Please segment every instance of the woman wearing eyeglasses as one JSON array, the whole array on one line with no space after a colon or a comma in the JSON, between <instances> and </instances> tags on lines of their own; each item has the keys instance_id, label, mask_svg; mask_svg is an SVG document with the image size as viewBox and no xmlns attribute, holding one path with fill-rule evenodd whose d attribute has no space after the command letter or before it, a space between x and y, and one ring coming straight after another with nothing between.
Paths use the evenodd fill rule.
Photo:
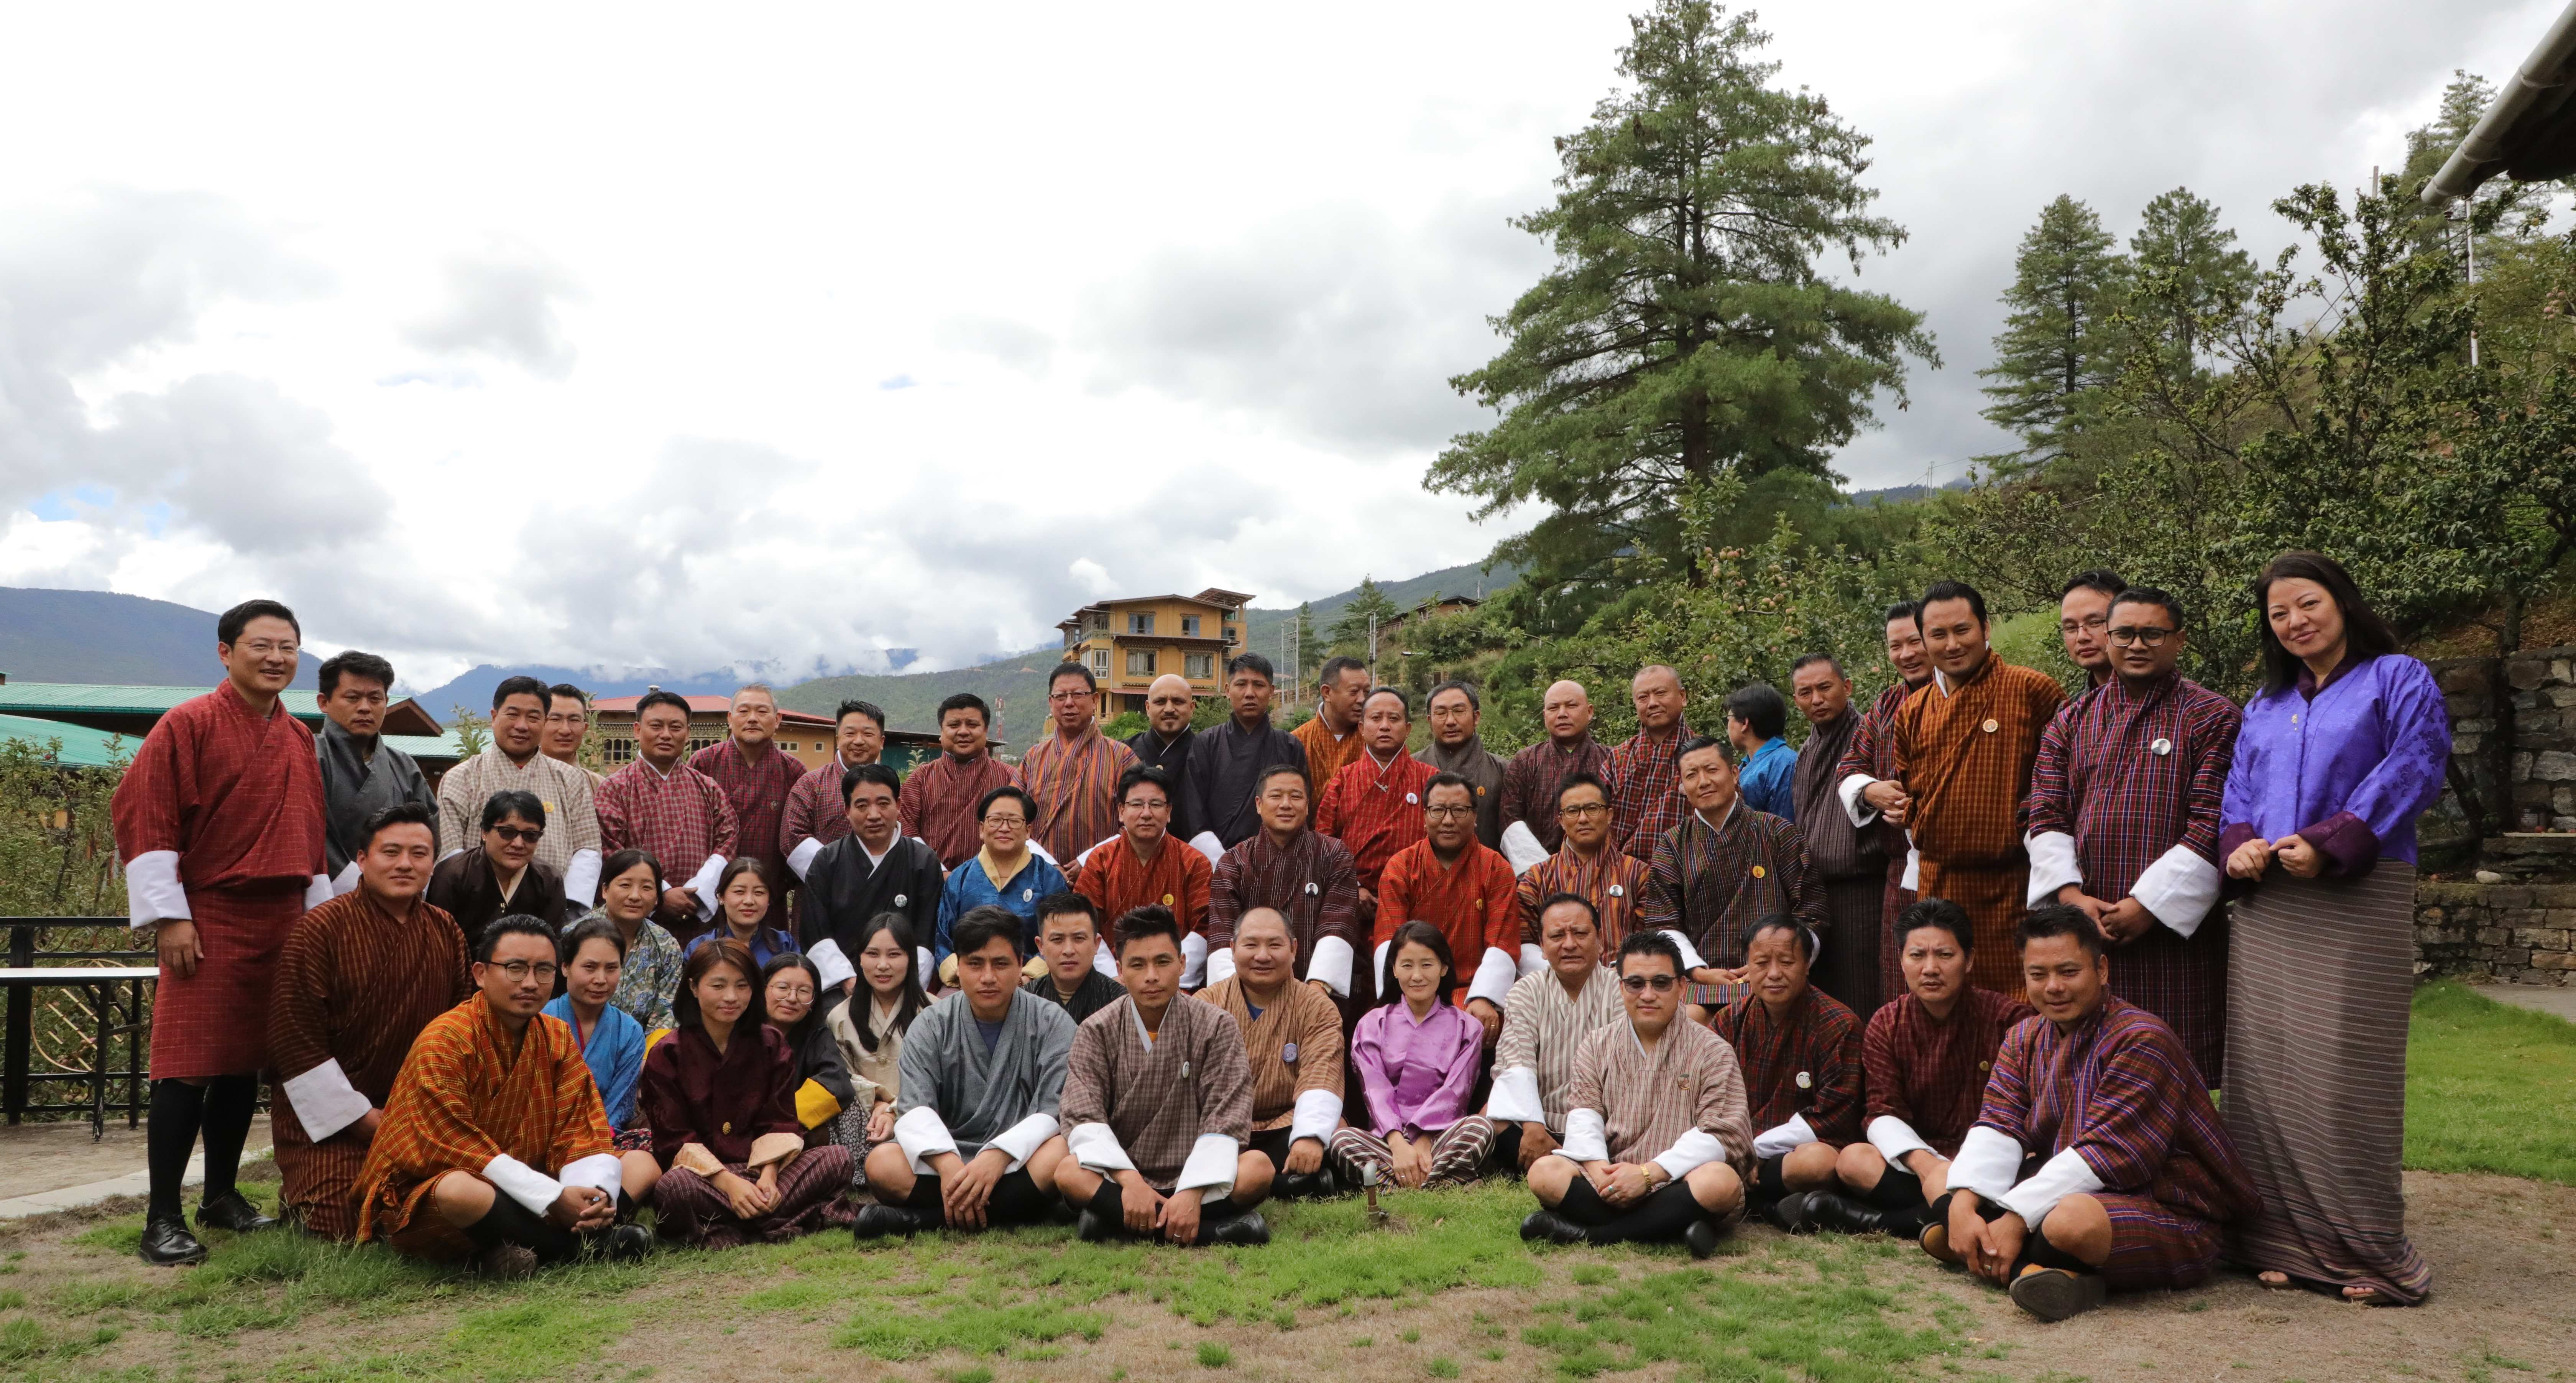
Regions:
<instances>
[{"instance_id":1,"label":"woman wearing eyeglasses","mask_svg":"<svg viewBox=\"0 0 2576 1383\"><path fill-rule=\"evenodd\" d=\"M1382 1001L1359 1019L1352 1039L1352 1058L1365 1094L1365 1125L1346 1126L1333 1136L1329 1149L1348 1185L1372 1181L1406 1187L1463 1183L1477 1176L1495 1137L1490 1119L1466 1112L1478 1077L1484 1038L1483 1024L1450 1002L1458 983L1449 942L1438 928L1419 920L1406 922L1390 937L1378 989Z\"/></svg>"},{"instance_id":2,"label":"woman wearing eyeglasses","mask_svg":"<svg viewBox=\"0 0 2576 1383\"><path fill-rule=\"evenodd\" d=\"M1023 788L1006 784L986 792L975 808L981 845L976 854L950 871L943 886L933 945L933 962L941 987L953 986L955 970L950 939L955 922L976 906L999 905L1022 920L1024 933L1023 954L1036 954L1038 902L1071 886L1055 861L1031 843L1029 835L1036 808L1035 798ZM1043 962L1032 961L1029 979L1045 972Z\"/></svg>"},{"instance_id":3,"label":"woman wearing eyeglasses","mask_svg":"<svg viewBox=\"0 0 2576 1383\"><path fill-rule=\"evenodd\" d=\"M1752 1201L1775 1226L1793 1233L1807 1230L1806 1193L1833 1185L1840 1147L1859 1138L1862 1103L1862 1023L1847 1006L1811 986L1809 974L1822 946L1817 934L1785 915L1774 915L1757 922L1747 941L1743 974L1750 992L1716 1012L1710 1026L1735 1049L1743 1074L1755 1137Z\"/></svg>"},{"instance_id":4,"label":"woman wearing eyeglasses","mask_svg":"<svg viewBox=\"0 0 2576 1383\"><path fill-rule=\"evenodd\" d=\"M834 1143L808 1150L795 1106L798 1063L784 1036L757 1013L759 971L743 943L718 935L693 951L683 967L678 1028L651 1048L642 1077L641 1111L653 1131L655 1159L667 1170L654 1191L658 1230L666 1239L723 1248L757 1239L778 1243L829 1226L847 1226L855 1216L842 1199L852 1180L848 1150Z\"/></svg>"},{"instance_id":5,"label":"woman wearing eyeglasses","mask_svg":"<svg viewBox=\"0 0 2576 1383\"><path fill-rule=\"evenodd\" d=\"M816 1010L821 978L815 965L804 956L792 953L774 956L762 967L762 1020L785 1039L796 1062L795 1108L809 1147L838 1140L839 1116L856 1099L853 1080L825 1016ZM851 1148L853 1159L862 1155L862 1148Z\"/></svg>"},{"instance_id":6,"label":"woman wearing eyeglasses","mask_svg":"<svg viewBox=\"0 0 2576 1383\"><path fill-rule=\"evenodd\" d=\"M546 811L535 794L517 789L494 793L485 803L480 820L481 842L441 861L434 869L426 893L428 902L449 912L463 934L470 953L490 920L506 913L524 913L560 925L566 907L561 875L534 859L545 830Z\"/></svg>"}]
</instances>

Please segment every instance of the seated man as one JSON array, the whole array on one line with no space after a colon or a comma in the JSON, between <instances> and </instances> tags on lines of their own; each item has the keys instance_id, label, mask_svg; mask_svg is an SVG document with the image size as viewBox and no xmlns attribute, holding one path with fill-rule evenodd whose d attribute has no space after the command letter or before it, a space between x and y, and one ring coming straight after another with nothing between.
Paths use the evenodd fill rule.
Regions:
<instances>
[{"instance_id":1,"label":"seated man","mask_svg":"<svg viewBox=\"0 0 2576 1383\"><path fill-rule=\"evenodd\" d=\"M1327 1146L1341 1122L1344 1086L1344 1048L1337 1005L1321 982L1295 980L1295 941L1285 917L1270 907L1246 910L1237 923L1232 950L1234 974L1198 992L1198 998L1231 1013L1243 1036L1253 1084L1250 1147L1268 1157L1276 1172L1275 1191L1282 1199L1332 1195L1337 1187L1326 1163Z\"/></svg>"},{"instance_id":2,"label":"seated man","mask_svg":"<svg viewBox=\"0 0 2576 1383\"><path fill-rule=\"evenodd\" d=\"M1901 912L1894 929L1906 994L1885 1005L1869 1020L1862 1039L1865 1100L1865 1139L1842 1147L1835 1170L1840 1189L1809 1195L1808 1215L1817 1226L1848 1233L1884 1232L1916 1239L1931 1222L1930 1205L1946 1192L1949 1164L1978 1114L1989 1072L2005 1034L2034 1011L2024 1001L1970 985L1973 927L1967 912L1951 901L1924 898Z\"/></svg>"},{"instance_id":3,"label":"seated man","mask_svg":"<svg viewBox=\"0 0 2576 1383\"><path fill-rule=\"evenodd\" d=\"M1750 1165L1751 1130L1744 1088L1730 1047L1703 1026L1676 1019L1681 1006L1682 956L1670 937L1639 931L1624 939L1618 959L1625 1018L1597 1029L1581 1043L1568 1095L1565 1143L1530 1167L1527 1182L1543 1208L1524 1219L1521 1237L1564 1244L1683 1239L1694 1257L1709 1258L1744 1200L1743 1170Z\"/></svg>"},{"instance_id":4,"label":"seated man","mask_svg":"<svg viewBox=\"0 0 2576 1383\"><path fill-rule=\"evenodd\" d=\"M1434 774L1423 792L1425 838L1394 854L1382 871L1374 934L1373 966L1382 974L1387 966L1392 939L1406 922L1424 921L1442 933L1459 965L1474 965L1473 974L1447 998L1481 1023L1489 1048L1499 1035L1502 1005L1518 975L1520 931L1513 870L1503 856L1476 840L1474 787L1456 774Z\"/></svg>"},{"instance_id":5,"label":"seated man","mask_svg":"<svg viewBox=\"0 0 2576 1383\"><path fill-rule=\"evenodd\" d=\"M1808 1232L1811 1193L1831 1188L1840 1149L1860 1137L1862 1025L1849 1009L1811 985L1812 965L1822 946L1816 934L1785 915L1756 922L1745 946L1743 969L1751 991L1713 1016L1711 1026L1738 1056L1755 1130L1750 1195L1754 1206L1776 1227L1791 1233Z\"/></svg>"},{"instance_id":6,"label":"seated man","mask_svg":"<svg viewBox=\"0 0 2576 1383\"><path fill-rule=\"evenodd\" d=\"M1495 1048L1493 1087L1486 1113L1497 1129L1496 1152L1526 1172L1561 1143L1576 1053L1590 1033L1622 1016L1618 977L1602 966L1600 932L1591 903L1579 895L1560 892L1533 909L1544 967L1516 981L1506 1001L1503 1030ZM1567 824L1569 849L1577 826Z\"/></svg>"},{"instance_id":7,"label":"seated man","mask_svg":"<svg viewBox=\"0 0 2576 1383\"><path fill-rule=\"evenodd\" d=\"M1062 1005L1077 1025L1126 993L1114 977L1097 967L1102 941L1098 910L1094 900L1079 892L1066 891L1041 900L1038 909L1038 955L1047 969L1024 985L1028 992Z\"/></svg>"},{"instance_id":8,"label":"seated man","mask_svg":"<svg viewBox=\"0 0 2576 1383\"><path fill-rule=\"evenodd\" d=\"M902 1038L894 1139L872 1148L865 1162L865 1181L878 1203L862 1210L853 1228L859 1240L944 1227L967 1230L1040 1221L1052 1213L1052 1172L1065 1151L1057 1117L1076 1025L1062 1007L1021 989L1021 919L1005 908L985 904L957 918L952 934L958 988L919 1014Z\"/></svg>"},{"instance_id":9,"label":"seated man","mask_svg":"<svg viewBox=\"0 0 2576 1383\"><path fill-rule=\"evenodd\" d=\"M1170 829L1178 795L1170 772L1140 763L1125 770L1118 780L1116 800L1120 833L1090 846L1068 867L1078 881L1073 886L1096 906L1095 921L1119 917L1138 907L1158 904L1172 910L1183 929L1186 987L1196 989L1201 983L1210 944L1205 936L1214 857L1173 836ZM1107 954L1105 930L1095 927L1102 941L1101 964L1110 973L1117 967Z\"/></svg>"},{"instance_id":10,"label":"seated man","mask_svg":"<svg viewBox=\"0 0 2576 1383\"><path fill-rule=\"evenodd\" d=\"M1078 1234L1092 1242L1123 1235L1180 1245L1267 1243L1270 1231L1253 1207L1267 1195L1274 1168L1268 1158L1245 1147L1251 1133L1252 1081L1241 1031L1221 1009L1181 998L1181 930L1170 911L1157 905L1132 910L1117 922L1116 946L1125 996L1083 1023L1074 1039L1062 1106L1069 1155L1056 1164L1055 1187L1068 1204L1081 1206Z\"/></svg>"},{"instance_id":11,"label":"seated man","mask_svg":"<svg viewBox=\"0 0 2576 1383\"><path fill-rule=\"evenodd\" d=\"M2032 908L2018 930L2027 995L2039 1016L2019 1023L2002 1041L1980 1114L1949 1170L1946 1218L1923 1235L1925 1250L2009 1289L2013 1302L2043 1320L2060 1320L2100 1304L2109 1289L2184 1288L2202 1282L2221 1256L2226 1222L2254 1212L2259 1202L2188 1052L2170 1029L2147 1011L2109 994L2105 945L2090 917L2072 905Z\"/></svg>"},{"instance_id":12,"label":"seated man","mask_svg":"<svg viewBox=\"0 0 2576 1383\"><path fill-rule=\"evenodd\" d=\"M617 1223L621 1168L598 1091L569 1026L539 1012L553 990L559 967L552 926L531 916L511 915L493 920L478 945L472 973L478 992L422 1029L394 1082L358 1181L358 1240L378 1240L407 1255L440 1260L476 1256L486 1275L525 1278L542 1262L560 1262L590 1250L630 1258L650 1252L651 1236L638 1225Z\"/></svg>"},{"instance_id":13,"label":"seated man","mask_svg":"<svg viewBox=\"0 0 2576 1383\"><path fill-rule=\"evenodd\" d=\"M422 802L403 802L377 811L366 824L356 859L357 886L308 912L293 925L280 952L267 1021L270 1060L279 1095L272 1108L275 1152L282 1180L281 1213L314 1235L345 1242L356 1234L358 1176L405 1058L421 1029L473 993L464 941L447 913L421 900L434 865L433 810Z\"/></svg>"},{"instance_id":14,"label":"seated man","mask_svg":"<svg viewBox=\"0 0 2576 1383\"><path fill-rule=\"evenodd\" d=\"M1611 842L1613 809L1607 785L1594 774L1570 774L1558 791L1556 812L1563 839L1558 851L1519 876L1514 904L1520 932L1520 973L1524 977L1548 968L1541 936L1540 912L1547 901L1563 893L1578 896L1591 906L1595 917L1596 949L1606 959L1624 939L1647 878L1647 862L1626 855Z\"/></svg>"},{"instance_id":15,"label":"seated man","mask_svg":"<svg viewBox=\"0 0 2576 1383\"><path fill-rule=\"evenodd\" d=\"M804 886L797 902L799 948L815 962L826 989L842 995L857 991L857 945L879 915L890 912L903 917L912 936L924 942L922 968L928 973L927 942L935 932L944 878L938 856L926 843L901 834L898 778L892 769L873 761L840 771L848 832L827 842L809 836L787 859ZM854 711L843 724L864 724L864 716Z\"/></svg>"}]
</instances>

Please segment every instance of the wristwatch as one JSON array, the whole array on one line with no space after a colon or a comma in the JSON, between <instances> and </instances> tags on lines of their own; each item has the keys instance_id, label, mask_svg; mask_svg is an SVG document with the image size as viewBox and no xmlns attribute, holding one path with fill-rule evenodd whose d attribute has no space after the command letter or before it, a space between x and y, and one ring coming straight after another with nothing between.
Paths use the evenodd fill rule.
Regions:
<instances>
[{"instance_id":1,"label":"wristwatch","mask_svg":"<svg viewBox=\"0 0 2576 1383\"><path fill-rule=\"evenodd\" d=\"M1643 1173L1647 1180L1647 1189L1652 1190L1659 1188L1670 1180L1670 1174L1658 1163L1650 1161L1643 1165Z\"/></svg>"}]
</instances>

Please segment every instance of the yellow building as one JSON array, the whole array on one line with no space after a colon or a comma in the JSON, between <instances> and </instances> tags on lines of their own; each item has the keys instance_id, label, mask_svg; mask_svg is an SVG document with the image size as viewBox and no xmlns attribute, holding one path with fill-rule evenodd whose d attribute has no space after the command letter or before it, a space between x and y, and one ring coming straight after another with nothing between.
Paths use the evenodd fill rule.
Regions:
<instances>
[{"instance_id":1,"label":"yellow building","mask_svg":"<svg viewBox=\"0 0 2576 1383\"><path fill-rule=\"evenodd\" d=\"M1064 636L1063 660L1086 663L1101 686L1103 715L1143 710L1150 683L1163 674L1177 673L1190 681L1194 693L1205 698L1221 695L1225 663L1241 649L1243 638L1241 610L1251 595L1212 588L1193 596L1166 595L1108 600L1086 606L1058 625Z\"/></svg>"}]
</instances>

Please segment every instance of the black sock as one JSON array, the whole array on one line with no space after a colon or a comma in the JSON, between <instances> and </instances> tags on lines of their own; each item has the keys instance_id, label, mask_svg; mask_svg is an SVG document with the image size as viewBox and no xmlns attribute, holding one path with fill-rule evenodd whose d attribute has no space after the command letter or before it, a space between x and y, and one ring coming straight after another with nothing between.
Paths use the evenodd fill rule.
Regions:
<instances>
[{"instance_id":1,"label":"black sock","mask_svg":"<svg viewBox=\"0 0 2576 1383\"><path fill-rule=\"evenodd\" d=\"M234 1192L243 1149L256 1112L260 1079L255 1075L230 1075L214 1078L205 1086L201 1125L205 1165L200 1204Z\"/></svg>"},{"instance_id":2,"label":"black sock","mask_svg":"<svg viewBox=\"0 0 2576 1383\"><path fill-rule=\"evenodd\" d=\"M1757 1164L1754 1188L1756 1199L1767 1203L1779 1200L1789 1194L1782 1175L1784 1155L1763 1158Z\"/></svg>"},{"instance_id":3,"label":"black sock","mask_svg":"<svg viewBox=\"0 0 2576 1383\"><path fill-rule=\"evenodd\" d=\"M579 1239L570 1231L553 1226L504 1193L496 1191L492 1205L483 1217L463 1230L479 1249L488 1250L506 1244L516 1244L534 1251L542 1262L561 1262L578 1255Z\"/></svg>"},{"instance_id":4,"label":"black sock","mask_svg":"<svg viewBox=\"0 0 2576 1383\"><path fill-rule=\"evenodd\" d=\"M2016 1273L2024 1266L2034 1265L2080 1273L2092 1273L2100 1271L2097 1267L2053 1244L2046 1235L2043 1225L2033 1226L2027 1234L2021 1259L2015 1266Z\"/></svg>"},{"instance_id":5,"label":"black sock","mask_svg":"<svg viewBox=\"0 0 2576 1383\"><path fill-rule=\"evenodd\" d=\"M1208 1245L1214 1230L1248 1212L1229 1196L1213 1201L1204 1201L1201 1206L1199 1222L1193 1244L1200 1246Z\"/></svg>"},{"instance_id":6,"label":"black sock","mask_svg":"<svg viewBox=\"0 0 2576 1383\"><path fill-rule=\"evenodd\" d=\"M1124 1231L1123 1198L1120 1186L1115 1178L1103 1176L1101 1185L1090 1199L1086 1208L1107 1223Z\"/></svg>"},{"instance_id":7,"label":"black sock","mask_svg":"<svg viewBox=\"0 0 2576 1383\"><path fill-rule=\"evenodd\" d=\"M148 1219L182 1219L181 1195L186 1165L195 1148L203 1115L205 1090L175 1078L151 1081L147 1147L149 1186Z\"/></svg>"},{"instance_id":8,"label":"black sock","mask_svg":"<svg viewBox=\"0 0 2576 1383\"><path fill-rule=\"evenodd\" d=\"M997 1226L1035 1223L1047 1217L1053 1198L1050 1194L1039 1189L1024 1168L1006 1174L996 1182L987 1204L986 1221L988 1225Z\"/></svg>"},{"instance_id":9,"label":"black sock","mask_svg":"<svg viewBox=\"0 0 2576 1383\"><path fill-rule=\"evenodd\" d=\"M1618 1213L1601 1200L1588 1178L1578 1174L1569 1184L1567 1191L1555 1208L1557 1214L1576 1224L1588 1227L1604 1224L1615 1218Z\"/></svg>"},{"instance_id":10,"label":"black sock","mask_svg":"<svg viewBox=\"0 0 2576 1383\"><path fill-rule=\"evenodd\" d=\"M1650 1242L1679 1238L1694 1220L1704 1217L1708 1213L1696 1200L1686 1183L1676 1181L1657 1190L1628 1212L1591 1232L1596 1241Z\"/></svg>"},{"instance_id":11,"label":"black sock","mask_svg":"<svg viewBox=\"0 0 2576 1383\"><path fill-rule=\"evenodd\" d=\"M1920 1178L1910 1171L1890 1164L1885 1169L1876 1184L1867 1191L1859 1194L1858 1198L1875 1207L1886 1210L1899 1211L1920 1208L1924 1203Z\"/></svg>"},{"instance_id":12,"label":"black sock","mask_svg":"<svg viewBox=\"0 0 2576 1383\"><path fill-rule=\"evenodd\" d=\"M941 1180L938 1176L925 1174L917 1177L913 1188L902 1207L924 1217L927 1224L936 1227L945 1226L945 1214Z\"/></svg>"}]
</instances>

